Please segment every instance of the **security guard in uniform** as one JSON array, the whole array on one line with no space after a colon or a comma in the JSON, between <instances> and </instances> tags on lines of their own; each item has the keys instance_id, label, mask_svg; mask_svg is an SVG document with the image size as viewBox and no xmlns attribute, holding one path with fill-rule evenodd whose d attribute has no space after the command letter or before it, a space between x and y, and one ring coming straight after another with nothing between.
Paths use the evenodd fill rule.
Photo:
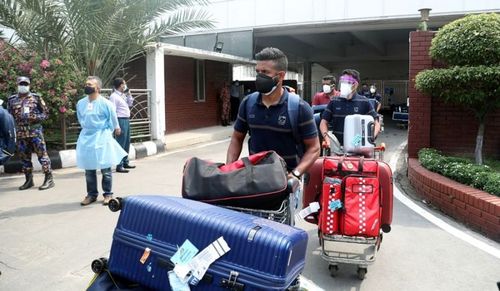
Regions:
<instances>
[{"instance_id":1,"label":"security guard in uniform","mask_svg":"<svg viewBox=\"0 0 500 291\"><path fill-rule=\"evenodd\" d=\"M34 186L32 171L33 167L31 160L32 150L36 153L39 161L45 174L45 178L44 182L39 188L39 190L45 190L54 187L53 177L51 171L51 164L45 144L41 122L48 118L48 109L44 101L39 95L30 92L30 79L27 77L17 77L18 90L18 94L9 97L7 106L9 111L15 119L17 136L17 149L22 161L22 170L25 174L26 180L24 184L18 190L24 190Z\"/></svg>"}]
</instances>

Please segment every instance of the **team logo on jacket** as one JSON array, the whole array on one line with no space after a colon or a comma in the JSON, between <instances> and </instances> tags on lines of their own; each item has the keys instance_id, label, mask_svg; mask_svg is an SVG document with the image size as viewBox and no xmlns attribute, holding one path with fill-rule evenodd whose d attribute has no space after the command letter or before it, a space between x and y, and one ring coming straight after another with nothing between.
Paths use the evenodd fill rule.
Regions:
<instances>
[{"instance_id":1,"label":"team logo on jacket","mask_svg":"<svg viewBox=\"0 0 500 291\"><path fill-rule=\"evenodd\" d=\"M359 107L354 107L354 112L358 113L357 112L359 111Z\"/></svg>"},{"instance_id":2,"label":"team logo on jacket","mask_svg":"<svg viewBox=\"0 0 500 291\"><path fill-rule=\"evenodd\" d=\"M284 115L278 117L278 124L282 126L285 125L286 121L286 116L282 116Z\"/></svg>"}]
</instances>

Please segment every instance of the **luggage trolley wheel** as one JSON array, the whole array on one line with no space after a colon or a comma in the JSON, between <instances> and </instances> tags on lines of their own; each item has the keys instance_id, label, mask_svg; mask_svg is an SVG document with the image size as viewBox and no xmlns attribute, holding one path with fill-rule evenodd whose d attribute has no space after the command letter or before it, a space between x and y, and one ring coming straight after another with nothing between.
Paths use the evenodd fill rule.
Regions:
<instances>
[{"instance_id":1,"label":"luggage trolley wheel","mask_svg":"<svg viewBox=\"0 0 500 291\"><path fill-rule=\"evenodd\" d=\"M107 264L108 262L107 258L102 258L96 259L91 263L91 268L94 273L98 274L100 273L107 268Z\"/></svg>"},{"instance_id":2,"label":"luggage trolley wheel","mask_svg":"<svg viewBox=\"0 0 500 291\"><path fill-rule=\"evenodd\" d=\"M336 264L330 264L328 268L329 268L330 274L332 277L336 277L338 274L339 270L339 266Z\"/></svg>"},{"instance_id":3,"label":"luggage trolley wheel","mask_svg":"<svg viewBox=\"0 0 500 291\"><path fill-rule=\"evenodd\" d=\"M367 268L365 267L358 267L357 273L358 279L362 280L364 279L367 272Z\"/></svg>"},{"instance_id":4,"label":"luggage trolley wheel","mask_svg":"<svg viewBox=\"0 0 500 291\"><path fill-rule=\"evenodd\" d=\"M116 198L112 198L109 203L108 206L108 207L112 212L116 212L120 210L121 210L122 206L122 198L118 197Z\"/></svg>"}]
</instances>

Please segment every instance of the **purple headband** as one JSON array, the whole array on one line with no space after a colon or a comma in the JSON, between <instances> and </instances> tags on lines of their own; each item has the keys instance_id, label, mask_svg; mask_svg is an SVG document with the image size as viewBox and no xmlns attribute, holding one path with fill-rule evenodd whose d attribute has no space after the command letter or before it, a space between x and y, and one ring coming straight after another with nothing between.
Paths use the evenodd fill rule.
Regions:
<instances>
[{"instance_id":1,"label":"purple headband","mask_svg":"<svg viewBox=\"0 0 500 291\"><path fill-rule=\"evenodd\" d=\"M341 82L344 81L352 83L358 83L358 81L356 79L349 75L345 75L341 76L339 81Z\"/></svg>"}]
</instances>

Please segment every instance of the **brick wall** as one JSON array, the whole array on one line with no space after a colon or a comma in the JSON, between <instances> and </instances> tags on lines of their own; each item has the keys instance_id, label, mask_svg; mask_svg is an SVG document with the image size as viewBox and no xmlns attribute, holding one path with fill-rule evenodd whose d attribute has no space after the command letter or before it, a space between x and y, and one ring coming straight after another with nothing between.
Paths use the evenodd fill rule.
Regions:
<instances>
[{"instance_id":1,"label":"brick wall","mask_svg":"<svg viewBox=\"0 0 500 291\"><path fill-rule=\"evenodd\" d=\"M432 147L449 154L464 154L472 156L474 152L477 132L479 125L472 111L467 110L462 107L445 103L438 98L425 95L415 89L415 77L420 71L437 67L443 67L443 65L432 61L429 55L429 50L434 32L419 31L410 33L410 53L409 76L410 120L408 134L408 149L409 157L417 157L418 150L424 147ZM483 154L500 159L500 109L495 112L492 112L487 116L483 149Z\"/></svg>"},{"instance_id":2,"label":"brick wall","mask_svg":"<svg viewBox=\"0 0 500 291\"><path fill-rule=\"evenodd\" d=\"M483 233L493 239L500 242L500 197L495 196L479 190L461 184L435 173L429 171L421 166L417 159L410 158L408 164L408 176L411 183L418 193L434 206L455 219L466 224Z\"/></svg>"},{"instance_id":3,"label":"brick wall","mask_svg":"<svg viewBox=\"0 0 500 291\"><path fill-rule=\"evenodd\" d=\"M224 81L229 81L231 77L231 68L229 64L220 62L209 61L205 61L205 82L206 98L205 102L194 102L195 90L195 60L190 58L170 56L165 56L165 76L166 82L165 86L166 110L166 129L167 133L172 133L192 129L213 126L219 124L219 108L218 95L221 87Z\"/></svg>"},{"instance_id":4,"label":"brick wall","mask_svg":"<svg viewBox=\"0 0 500 291\"><path fill-rule=\"evenodd\" d=\"M408 153L410 157L416 157L419 149L426 147L430 147L431 143L430 129L431 125L431 105L432 101L430 97L423 94L415 89L415 78L418 73L423 70L432 68L432 61L428 54L431 40L435 34L432 32L420 31L410 32L410 44L409 83L408 91L410 102L409 114L410 116L408 132Z\"/></svg>"}]
</instances>

